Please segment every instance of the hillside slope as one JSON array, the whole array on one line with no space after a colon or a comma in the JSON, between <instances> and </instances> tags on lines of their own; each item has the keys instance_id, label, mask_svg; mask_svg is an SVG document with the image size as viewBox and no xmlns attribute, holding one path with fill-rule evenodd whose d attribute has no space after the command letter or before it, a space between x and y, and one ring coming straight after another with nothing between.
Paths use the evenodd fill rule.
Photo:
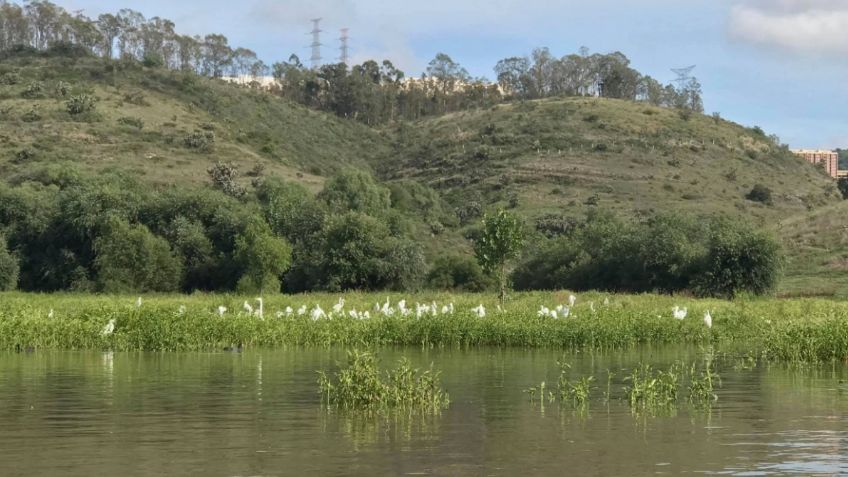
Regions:
<instances>
[{"instance_id":1,"label":"hillside slope","mask_svg":"<svg viewBox=\"0 0 848 477\"><path fill-rule=\"evenodd\" d=\"M834 182L818 169L777 146L759 130L746 128L718 118L694 114L686 118L676 111L637 103L608 99L566 98L500 105L490 109L458 113L395 128L394 159L380 170L386 179L415 178L443 192L455 205L500 202L534 218L548 213L580 215L593 205L629 213L649 213L653 211L682 210L698 214L739 214L765 224L840 200ZM774 191L771 205L748 201L744 196L758 183Z\"/></svg>"},{"instance_id":2,"label":"hillside slope","mask_svg":"<svg viewBox=\"0 0 848 477\"><path fill-rule=\"evenodd\" d=\"M848 200L839 203L817 209L808 213L788 218L778 223L778 229L787 250L788 260L786 265L785 278L780 285L780 292L787 295L812 295L848 297Z\"/></svg>"},{"instance_id":3,"label":"hillside slope","mask_svg":"<svg viewBox=\"0 0 848 477\"><path fill-rule=\"evenodd\" d=\"M75 58L33 55L4 58L0 65L0 181L20 183L46 167L63 168L72 163L85 172L119 171L149 185L192 187L210 183L206 169L217 161L234 162L245 176L241 179L246 186L252 175L277 175L319 191L326 177L343 168L365 169L394 184L394 193L409 192L401 209L427 223L415 232L430 258L448 253L471 252L468 237L483 211L499 204L517 211L532 225L542 218L559 225L562 217L580 217L595 206L628 215L677 210L702 215L729 214L775 229L783 239L789 256L783 294L848 294L848 231L848 204L842 202L833 182L820 169L796 158L758 130L698 114L685 117L676 111L633 102L588 98L551 99L499 105L489 109L468 111L377 130L288 102L269 94L192 75L87 57ZM66 107L71 98L83 96L97 98L94 113L71 115ZM751 202L744 197L757 184L772 190L772 203ZM449 215L456 209L462 223L425 217L430 209ZM435 188L450 206L426 189L412 187L407 180Z\"/></svg>"},{"instance_id":4,"label":"hillside slope","mask_svg":"<svg viewBox=\"0 0 848 477\"><path fill-rule=\"evenodd\" d=\"M4 58L0 70L0 172L7 181L26 174L42 165L63 161L72 161L91 171L116 169L135 174L143 180L159 184L201 183L208 180L206 169L217 160L235 163L243 173L261 171L300 181L314 189L319 188L324 176L345 166L364 168L386 154L385 142L377 132L356 123L313 111L267 94L190 74L142 67L136 63L108 62L94 58L48 58L37 56ZM96 98L95 113L72 116L67 110L67 100L80 94ZM206 138L214 134L211 146ZM191 145L192 138L204 138Z\"/></svg>"}]
</instances>

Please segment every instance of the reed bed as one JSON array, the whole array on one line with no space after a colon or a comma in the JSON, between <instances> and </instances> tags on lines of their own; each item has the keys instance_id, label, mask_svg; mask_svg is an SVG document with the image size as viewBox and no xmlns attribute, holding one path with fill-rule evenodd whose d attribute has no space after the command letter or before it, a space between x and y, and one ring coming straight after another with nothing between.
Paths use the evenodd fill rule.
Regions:
<instances>
[{"instance_id":1,"label":"reed bed","mask_svg":"<svg viewBox=\"0 0 848 477\"><path fill-rule=\"evenodd\" d=\"M733 349L765 359L806 362L845 361L848 357L848 303L828 300L737 299L733 302L653 295L534 293L513 294L501 309L495 295L461 294L396 294L374 293L279 295L257 298L229 295L102 296L65 294L45 295L14 293L0 294L0 350L83 349L186 351L301 346L337 346L358 347L404 345L431 347L475 346L542 347L570 350L609 350L677 344ZM709 325L703 319L709 311Z\"/></svg>"}]
</instances>

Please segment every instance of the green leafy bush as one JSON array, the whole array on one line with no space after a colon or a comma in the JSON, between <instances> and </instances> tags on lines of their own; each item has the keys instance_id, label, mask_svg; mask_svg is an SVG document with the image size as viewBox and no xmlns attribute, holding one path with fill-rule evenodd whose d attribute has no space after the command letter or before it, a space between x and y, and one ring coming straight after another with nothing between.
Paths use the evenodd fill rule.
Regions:
<instances>
[{"instance_id":1,"label":"green leafy bush","mask_svg":"<svg viewBox=\"0 0 848 477\"><path fill-rule=\"evenodd\" d=\"M6 240L1 234L0 236L0 291L6 291L13 290L18 286L19 270L19 266L18 259L8 251Z\"/></svg>"},{"instance_id":2,"label":"green leafy bush","mask_svg":"<svg viewBox=\"0 0 848 477\"><path fill-rule=\"evenodd\" d=\"M427 276L427 284L430 289L463 291L472 292L482 292L494 286L493 280L485 275L476 260L472 256L458 255L443 256L436 259L434 264Z\"/></svg>"},{"instance_id":3,"label":"green leafy bush","mask_svg":"<svg viewBox=\"0 0 848 477\"><path fill-rule=\"evenodd\" d=\"M120 124L126 125L134 128L140 130L142 130L144 126L144 122L143 119L136 117L121 117L116 121Z\"/></svg>"},{"instance_id":4,"label":"green leafy bush","mask_svg":"<svg viewBox=\"0 0 848 477\"><path fill-rule=\"evenodd\" d=\"M98 288L105 292L166 292L179 290L182 272L182 265L180 260L172 251L166 239L153 235L145 225L132 225L122 220L112 219L105 227L105 232L94 241L94 248L96 255L95 264Z\"/></svg>"},{"instance_id":5,"label":"green leafy bush","mask_svg":"<svg viewBox=\"0 0 848 477\"><path fill-rule=\"evenodd\" d=\"M274 236L265 221L252 221L236 239L234 255L235 260L244 271L238 283L238 290L243 293L255 292L262 293L268 292L277 294L280 290L280 277L290 268L292 251L291 246L283 239Z\"/></svg>"},{"instance_id":6,"label":"green leafy bush","mask_svg":"<svg viewBox=\"0 0 848 477\"><path fill-rule=\"evenodd\" d=\"M7 85L15 85L21 83L21 77L18 73L12 72L8 72L0 76L0 84Z\"/></svg>"},{"instance_id":7,"label":"green leafy bush","mask_svg":"<svg viewBox=\"0 0 848 477\"><path fill-rule=\"evenodd\" d=\"M776 282L782 256L776 239L740 223L720 220L698 221L688 217L669 215L656 216L642 222L628 222L606 213L593 213L571 234L543 242L528 254L513 274L515 285L519 290L542 289L608 290L626 292L673 292L687 290L706 296L731 296L743 292L762 294L770 290Z\"/></svg>"},{"instance_id":8,"label":"green leafy bush","mask_svg":"<svg viewBox=\"0 0 848 477\"><path fill-rule=\"evenodd\" d=\"M731 298L741 293L764 294L772 290L777 283L782 262L782 256L779 242L767 233L736 222L723 220L714 222L710 228L706 254L700 262L698 275L694 281L694 288L701 296L714 296Z\"/></svg>"},{"instance_id":9,"label":"green leafy bush","mask_svg":"<svg viewBox=\"0 0 848 477\"><path fill-rule=\"evenodd\" d=\"M237 167L231 163L223 163L219 161L213 166L206 170L212 180L214 186L222 191L226 194L235 197L241 197L245 195L246 189L237 182L239 175Z\"/></svg>"},{"instance_id":10,"label":"green leafy bush","mask_svg":"<svg viewBox=\"0 0 848 477\"><path fill-rule=\"evenodd\" d=\"M73 116L77 116L94 112L96 108L96 98L86 94L81 94L70 97L66 104L66 109L69 114Z\"/></svg>"},{"instance_id":11,"label":"green leafy bush","mask_svg":"<svg viewBox=\"0 0 848 477\"><path fill-rule=\"evenodd\" d=\"M208 131L198 130L186 135L183 139L183 143L187 148L205 152L209 152L214 149L215 135L213 131Z\"/></svg>"},{"instance_id":12,"label":"green leafy bush","mask_svg":"<svg viewBox=\"0 0 848 477\"><path fill-rule=\"evenodd\" d=\"M352 211L361 212L373 216L383 216L391 206L390 190L377 183L371 175L366 172L358 170L345 170L328 180L319 196L329 207L332 211L339 212Z\"/></svg>"},{"instance_id":13,"label":"green leafy bush","mask_svg":"<svg viewBox=\"0 0 848 477\"><path fill-rule=\"evenodd\" d=\"M747 200L758 202L765 204L772 204L772 191L767 187L761 184L756 184L749 193L745 196Z\"/></svg>"},{"instance_id":14,"label":"green leafy bush","mask_svg":"<svg viewBox=\"0 0 848 477\"><path fill-rule=\"evenodd\" d=\"M22 96L29 99L35 99L43 97L45 88L43 83L39 81L35 81L28 84L22 93Z\"/></svg>"}]
</instances>

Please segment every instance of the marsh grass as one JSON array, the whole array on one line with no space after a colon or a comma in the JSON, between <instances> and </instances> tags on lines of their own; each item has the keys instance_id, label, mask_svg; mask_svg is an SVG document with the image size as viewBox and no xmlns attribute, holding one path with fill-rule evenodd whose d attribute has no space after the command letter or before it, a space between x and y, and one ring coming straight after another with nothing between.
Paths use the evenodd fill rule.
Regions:
<instances>
[{"instance_id":1,"label":"marsh grass","mask_svg":"<svg viewBox=\"0 0 848 477\"><path fill-rule=\"evenodd\" d=\"M632 370L631 374L624 379L630 383L624 389L629 405L634 412L646 411L653 412L673 409L677 404L680 384L681 366L677 363L667 370L656 370L648 364L642 364Z\"/></svg>"},{"instance_id":2,"label":"marsh grass","mask_svg":"<svg viewBox=\"0 0 848 477\"><path fill-rule=\"evenodd\" d=\"M440 386L440 373L431 367L423 371L412 367L411 363L405 358L400 359L396 368L383 372L379 369L377 357L372 352L353 350L348 352L347 367L341 369L330 376L323 371L319 371L318 385L322 400L327 406L356 411L381 411L401 409L431 413L438 413L449 406L449 396Z\"/></svg>"},{"instance_id":3,"label":"marsh grass","mask_svg":"<svg viewBox=\"0 0 848 477\"><path fill-rule=\"evenodd\" d=\"M514 293L500 312L496 295L443 293L400 295L345 293L345 310L312 320L310 314L282 313L287 307L331 310L341 297L335 294L281 295L265 297L265 314L261 317L242 311L243 302L256 298L231 295L179 295L145 296L141 307L136 306L136 297L62 294L45 295L0 292L0 350L29 349L109 349L117 351L208 351L243 343L245 348L296 346L396 346L447 347L489 346L608 351L647 346L677 346L712 347L719 351L740 350L750 360L804 363L843 362L848 360L848 303L813 299L784 300L740 299L732 302L651 295L580 294L568 318L538 317L539 307L567 304L569 293ZM456 312L422 316L395 314L389 316L374 312L374 305L388 300L395 304L404 298L414 311L416 303L453 304ZM685 320L671 318L672 306L688 307L690 314ZM704 310L713 311L713 328L707 328L700 318ZM115 332L104 337L100 330L114 318ZM483 319L471 310L482 303L488 311ZM364 310L373 312L367 319L361 317ZM355 309L360 313L354 318L348 313Z\"/></svg>"}]
</instances>

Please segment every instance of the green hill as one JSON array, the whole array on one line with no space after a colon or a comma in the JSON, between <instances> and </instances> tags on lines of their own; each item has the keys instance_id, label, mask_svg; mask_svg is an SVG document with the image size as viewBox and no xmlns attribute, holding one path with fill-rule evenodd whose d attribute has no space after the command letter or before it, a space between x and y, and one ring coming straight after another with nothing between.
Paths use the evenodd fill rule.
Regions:
<instances>
[{"instance_id":1,"label":"green hill","mask_svg":"<svg viewBox=\"0 0 848 477\"><path fill-rule=\"evenodd\" d=\"M343 169L369 170L391 186L396 209L418 220L410 234L423 244L429 259L453 250L467 251L481 213L496 206L512 208L534 224L584 216L592 208L610 209L629 216L677 210L705 216L727 213L780 231L790 255L784 293L830 292L848 294L848 285L838 281L846 259L844 229L838 218L843 207L835 183L817 168L798 159L757 128L746 128L722 119L626 101L590 98L566 98L510 103L376 129L300 106L267 93L187 73L144 67L136 62L106 61L94 58L28 54L5 57L0 65L0 172L4 181L19 184L49 168L64 168L69 163L90 174L115 171L156 188L197 188L210 183L207 169L218 161L235 163L245 177L239 180L247 187L251 176L278 176L319 191L326 178ZM745 197L756 185L771 191L771 200L753 201ZM94 110L71 114L69 102L83 103L94 98Z\"/></svg>"},{"instance_id":2,"label":"green hill","mask_svg":"<svg viewBox=\"0 0 848 477\"><path fill-rule=\"evenodd\" d=\"M53 58L38 56L13 56L3 60L0 70L0 171L6 180L16 180L43 165L63 161L72 161L91 171L120 170L155 184L207 183L206 169L217 161L233 162L245 173L252 170L300 181L314 189L319 188L324 176L347 166L363 168L386 154L386 143L378 133L364 126L283 101L268 94L186 73L146 68L135 62L108 62L92 57ZM70 115L66 103L72 97L81 95L96 98L94 114Z\"/></svg>"},{"instance_id":3,"label":"green hill","mask_svg":"<svg viewBox=\"0 0 848 477\"><path fill-rule=\"evenodd\" d=\"M780 287L782 293L789 295L832 295L848 297L848 239L848 202L842 202L814 210L808 213L791 217L780 222L778 228L788 253L788 262L786 268L786 276Z\"/></svg>"},{"instance_id":4,"label":"green hill","mask_svg":"<svg viewBox=\"0 0 848 477\"><path fill-rule=\"evenodd\" d=\"M683 115L677 111L633 102L605 99L567 98L498 105L490 109L456 113L394 128L394 156L381 171L386 179L413 178L438 189L456 205L478 202L485 204L500 202L534 218L549 213L580 216L589 207L598 206L628 213L648 213L652 211L681 210L699 214L740 214L765 224L840 200L834 182L819 169L794 157L788 150L775 144L758 129L749 129L713 116ZM773 191L770 205L749 200L745 197L757 183Z\"/></svg>"}]
</instances>

